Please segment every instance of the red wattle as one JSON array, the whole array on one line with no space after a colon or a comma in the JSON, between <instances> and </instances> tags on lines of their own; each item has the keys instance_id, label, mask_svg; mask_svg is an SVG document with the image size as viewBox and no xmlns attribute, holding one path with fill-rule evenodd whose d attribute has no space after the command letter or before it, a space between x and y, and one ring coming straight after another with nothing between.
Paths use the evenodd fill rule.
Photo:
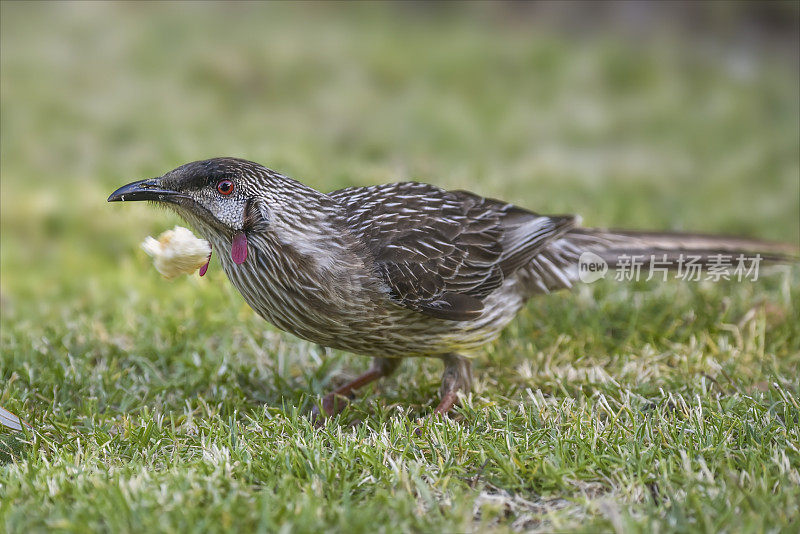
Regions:
<instances>
[{"instance_id":1,"label":"red wattle","mask_svg":"<svg viewBox=\"0 0 800 534\"><path fill-rule=\"evenodd\" d=\"M211 252L209 252L208 259L204 265L200 268L199 272L199 276L201 277L205 275L208 269L213 250L213 248ZM211 247L210 243L209 246Z\"/></svg>"},{"instance_id":2,"label":"red wattle","mask_svg":"<svg viewBox=\"0 0 800 534\"><path fill-rule=\"evenodd\" d=\"M239 232L234 235L232 244L231 255L233 261L237 264L243 264L247 257L247 238L245 232Z\"/></svg>"}]
</instances>

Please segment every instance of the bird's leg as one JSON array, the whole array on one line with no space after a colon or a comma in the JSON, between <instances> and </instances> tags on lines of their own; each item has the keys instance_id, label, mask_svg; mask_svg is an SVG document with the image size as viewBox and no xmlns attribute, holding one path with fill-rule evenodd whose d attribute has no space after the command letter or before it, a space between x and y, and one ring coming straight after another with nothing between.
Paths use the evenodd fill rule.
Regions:
<instances>
[{"instance_id":1,"label":"bird's leg","mask_svg":"<svg viewBox=\"0 0 800 534\"><path fill-rule=\"evenodd\" d=\"M348 400L354 391L374 381L392 374L397 368L402 360L398 358L375 358L372 366L368 371L323 397L321 404L321 410L326 418L337 414L342 411L349 402ZM316 419L320 416L320 407L316 406L311 410Z\"/></svg>"},{"instance_id":2,"label":"bird's leg","mask_svg":"<svg viewBox=\"0 0 800 534\"><path fill-rule=\"evenodd\" d=\"M436 414L446 414L454 405L458 401L458 391L466 392L470 390L472 381L471 363L469 359L454 353L445 355L442 359L445 365L440 392L441 401L435 410Z\"/></svg>"}]
</instances>

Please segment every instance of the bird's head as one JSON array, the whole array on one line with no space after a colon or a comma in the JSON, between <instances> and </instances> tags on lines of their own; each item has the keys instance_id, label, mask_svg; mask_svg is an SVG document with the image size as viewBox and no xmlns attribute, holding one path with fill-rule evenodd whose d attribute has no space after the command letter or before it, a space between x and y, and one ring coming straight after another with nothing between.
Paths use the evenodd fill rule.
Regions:
<instances>
[{"instance_id":1,"label":"bird's head","mask_svg":"<svg viewBox=\"0 0 800 534\"><path fill-rule=\"evenodd\" d=\"M231 158L216 158L184 164L160 177L137 181L119 188L109 196L108 201L151 201L171 207L190 223L195 223L203 234L205 230L224 233L234 233L247 230L252 226L269 219L269 198L275 196L275 180L279 175L253 162Z\"/></svg>"},{"instance_id":2,"label":"bird's head","mask_svg":"<svg viewBox=\"0 0 800 534\"><path fill-rule=\"evenodd\" d=\"M244 244L244 256L246 257L247 235L268 233L274 227L285 229L301 225L302 221L297 218L298 213L314 213L314 203L326 197L315 190L253 162L234 158L216 158L185 164L159 177L137 181L119 188L109 196L108 201L151 201L172 208L210 242L233 247L232 254L237 264L237 239Z\"/></svg>"}]
</instances>

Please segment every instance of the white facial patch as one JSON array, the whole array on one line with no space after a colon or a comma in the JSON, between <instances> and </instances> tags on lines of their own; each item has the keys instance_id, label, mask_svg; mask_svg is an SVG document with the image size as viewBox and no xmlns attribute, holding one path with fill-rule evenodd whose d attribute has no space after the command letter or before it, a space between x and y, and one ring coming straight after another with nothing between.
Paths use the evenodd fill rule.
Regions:
<instances>
[{"instance_id":1,"label":"white facial patch","mask_svg":"<svg viewBox=\"0 0 800 534\"><path fill-rule=\"evenodd\" d=\"M245 208L247 201L243 194L235 191L231 196L221 196L215 191L207 189L203 189L194 193L193 196L195 201L209 211L219 222L228 227L235 230L242 230L244 225Z\"/></svg>"}]
</instances>

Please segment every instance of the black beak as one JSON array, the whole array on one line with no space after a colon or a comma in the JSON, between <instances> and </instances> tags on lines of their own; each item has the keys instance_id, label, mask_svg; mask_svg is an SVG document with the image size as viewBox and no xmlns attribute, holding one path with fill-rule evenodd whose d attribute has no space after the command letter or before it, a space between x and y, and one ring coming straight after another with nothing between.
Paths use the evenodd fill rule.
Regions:
<instances>
[{"instance_id":1,"label":"black beak","mask_svg":"<svg viewBox=\"0 0 800 534\"><path fill-rule=\"evenodd\" d=\"M125 201L145 201L143 200L174 202L185 195L173 190L165 189L161 186L161 182L160 178L154 178L134 182L121 187L112 193L108 198L108 202Z\"/></svg>"}]
</instances>

